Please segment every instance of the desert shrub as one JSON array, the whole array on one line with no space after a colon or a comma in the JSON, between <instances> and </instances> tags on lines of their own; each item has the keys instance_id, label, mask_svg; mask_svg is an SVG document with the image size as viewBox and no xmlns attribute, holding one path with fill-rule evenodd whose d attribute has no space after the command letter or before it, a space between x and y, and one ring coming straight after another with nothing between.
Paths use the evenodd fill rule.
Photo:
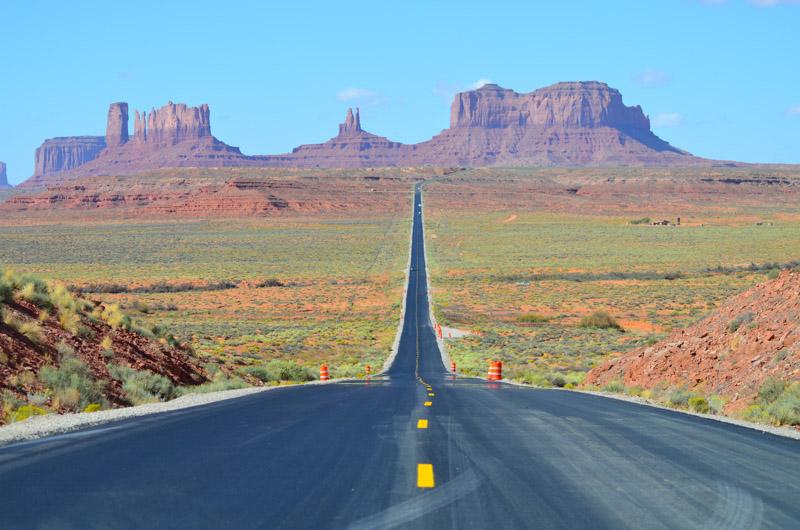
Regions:
<instances>
[{"instance_id":1,"label":"desert shrub","mask_svg":"<svg viewBox=\"0 0 800 530\"><path fill-rule=\"evenodd\" d=\"M129 317L122 312L117 304L110 304L105 305L101 313L101 318L105 321L113 328L117 328L130 329L131 325L131 321Z\"/></svg>"},{"instance_id":2,"label":"desert shrub","mask_svg":"<svg viewBox=\"0 0 800 530\"><path fill-rule=\"evenodd\" d=\"M641 397L645 389L641 386L637 385L635 386L629 387L625 389L625 393L630 396L637 397Z\"/></svg>"},{"instance_id":3,"label":"desert shrub","mask_svg":"<svg viewBox=\"0 0 800 530\"><path fill-rule=\"evenodd\" d=\"M700 413L706 413L710 412L711 408L709 404L705 398L701 396L692 396L688 398L688 407L693 411Z\"/></svg>"},{"instance_id":4,"label":"desert shrub","mask_svg":"<svg viewBox=\"0 0 800 530\"><path fill-rule=\"evenodd\" d=\"M551 319L550 317L536 313L525 313L516 318L518 322L527 323L542 323L550 321Z\"/></svg>"},{"instance_id":5,"label":"desert shrub","mask_svg":"<svg viewBox=\"0 0 800 530\"><path fill-rule=\"evenodd\" d=\"M63 341L60 341L56 346L56 351L59 359L69 356L74 356L75 352L74 348L69 345Z\"/></svg>"},{"instance_id":6,"label":"desert shrub","mask_svg":"<svg viewBox=\"0 0 800 530\"><path fill-rule=\"evenodd\" d=\"M618 381L611 381L601 389L607 392L618 393L624 392L625 388L622 382Z\"/></svg>"},{"instance_id":7,"label":"desert shrub","mask_svg":"<svg viewBox=\"0 0 800 530\"><path fill-rule=\"evenodd\" d=\"M263 365L257 365L255 366L251 366L244 368L243 372L258 379L263 382L269 382L273 380L271 371L267 367Z\"/></svg>"},{"instance_id":8,"label":"desert shrub","mask_svg":"<svg viewBox=\"0 0 800 530\"><path fill-rule=\"evenodd\" d=\"M730 322L729 327L729 331L733 332L737 331L742 325L747 324L753 321L755 314L749 311L748 311L739 315Z\"/></svg>"},{"instance_id":9,"label":"desert shrub","mask_svg":"<svg viewBox=\"0 0 800 530\"><path fill-rule=\"evenodd\" d=\"M96 412L102 409L102 408L101 404L97 403L91 403L84 408L83 412L91 413L92 412Z\"/></svg>"},{"instance_id":10,"label":"desert shrub","mask_svg":"<svg viewBox=\"0 0 800 530\"><path fill-rule=\"evenodd\" d=\"M46 409L30 404L26 405L23 405L10 414L8 419L10 423L23 421L33 416L49 414Z\"/></svg>"},{"instance_id":11,"label":"desert shrub","mask_svg":"<svg viewBox=\"0 0 800 530\"><path fill-rule=\"evenodd\" d=\"M13 299L14 287L4 279L0 279L0 303L5 303L9 302Z\"/></svg>"},{"instance_id":12,"label":"desert shrub","mask_svg":"<svg viewBox=\"0 0 800 530\"><path fill-rule=\"evenodd\" d=\"M179 395L182 395L196 393L205 393L244 388L249 386L246 382L237 377L229 377L223 374L221 374L213 380L203 384L194 386L188 386L180 387L178 390Z\"/></svg>"},{"instance_id":13,"label":"desert shrub","mask_svg":"<svg viewBox=\"0 0 800 530\"><path fill-rule=\"evenodd\" d=\"M44 335L41 326L35 322L32 321L20 323L17 330L31 342L38 345L42 344L44 341Z\"/></svg>"},{"instance_id":14,"label":"desert shrub","mask_svg":"<svg viewBox=\"0 0 800 530\"><path fill-rule=\"evenodd\" d=\"M641 225L650 224L651 222L651 218L647 217L642 217L644 218L635 219L630 221L631 226L632 225Z\"/></svg>"},{"instance_id":15,"label":"desert shrub","mask_svg":"<svg viewBox=\"0 0 800 530\"><path fill-rule=\"evenodd\" d=\"M588 328L607 329L615 329L623 332L622 326L608 313L604 311L598 311L583 317L580 322L580 327Z\"/></svg>"},{"instance_id":16,"label":"desert shrub","mask_svg":"<svg viewBox=\"0 0 800 530\"><path fill-rule=\"evenodd\" d=\"M778 269L773 269L767 274L767 278L771 280L777 279L780 275L780 270Z\"/></svg>"},{"instance_id":17,"label":"desert shrub","mask_svg":"<svg viewBox=\"0 0 800 530\"><path fill-rule=\"evenodd\" d=\"M103 394L105 384L94 379L88 366L81 360L73 356L64 356L58 366L47 365L42 367L38 373L39 380L52 391L54 398L54 406L61 406L73 410L81 410L91 403L104 401Z\"/></svg>"},{"instance_id":18,"label":"desert shrub","mask_svg":"<svg viewBox=\"0 0 800 530\"><path fill-rule=\"evenodd\" d=\"M271 287L282 287L286 285L277 279L271 278L272 279L267 279L257 283L255 286L256 288Z\"/></svg>"},{"instance_id":19,"label":"desert shrub","mask_svg":"<svg viewBox=\"0 0 800 530\"><path fill-rule=\"evenodd\" d=\"M668 394L667 399L667 404L672 407L679 408L685 408L689 406L689 399L694 396L691 392L684 388L677 388L679 389L674 389Z\"/></svg>"},{"instance_id":20,"label":"desert shrub","mask_svg":"<svg viewBox=\"0 0 800 530\"><path fill-rule=\"evenodd\" d=\"M789 382L774 378L767 378L760 388L757 399L758 402L764 405L768 405L774 402L782 395L789 385Z\"/></svg>"},{"instance_id":21,"label":"desert shrub","mask_svg":"<svg viewBox=\"0 0 800 530\"><path fill-rule=\"evenodd\" d=\"M766 410L773 422L782 425L800 425L800 383L793 383L786 388L776 400L766 407Z\"/></svg>"},{"instance_id":22,"label":"desert shrub","mask_svg":"<svg viewBox=\"0 0 800 530\"><path fill-rule=\"evenodd\" d=\"M708 399L708 404L712 411L716 414L721 414L724 412L724 408L727 401L724 397L717 395L711 395Z\"/></svg>"},{"instance_id":23,"label":"desert shrub","mask_svg":"<svg viewBox=\"0 0 800 530\"><path fill-rule=\"evenodd\" d=\"M174 384L166 377L149 371L137 370L127 366L118 364L110 364L109 369L110 374L116 379L122 381L122 387L127 400L134 405L157 401L167 401L177 396Z\"/></svg>"},{"instance_id":24,"label":"desert shrub","mask_svg":"<svg viewBox=\"0 0 800 530\"><path fill-rule=\"evenodd\" d=\"M49 294L49 290L46 283L40 280L30 280L22 286L17 293L18 297L31 303L40 308L49 309L52 307L52 302Z\"/></svg>"},{"instance_id":25,"label":"desert shrub","mask_svg":"<svg viewBox=\"0 0 800 530\"><path fill-rule=\"evenodd\" d=\"M308 369L293 361L274 360L267 363L267 368L271 375L272 381L310 381L315 379L314 374Z\"/></svg>"}]
</instances>

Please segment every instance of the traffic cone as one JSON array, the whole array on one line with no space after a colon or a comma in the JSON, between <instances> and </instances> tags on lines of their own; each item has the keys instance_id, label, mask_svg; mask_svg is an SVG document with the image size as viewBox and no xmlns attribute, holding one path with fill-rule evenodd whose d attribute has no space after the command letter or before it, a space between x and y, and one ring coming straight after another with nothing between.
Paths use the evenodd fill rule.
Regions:
<instances>
[{"instance_id":1,"label":"traffic cone","mask_svg":"<svg viewBox=\"0 0 800 530\"><path fill-rule=\"evenodd\" d=\"M322 365L320 368L320 381L329 381L330 379L328 367L327 365Z\"/></svg>"}]
</instances>

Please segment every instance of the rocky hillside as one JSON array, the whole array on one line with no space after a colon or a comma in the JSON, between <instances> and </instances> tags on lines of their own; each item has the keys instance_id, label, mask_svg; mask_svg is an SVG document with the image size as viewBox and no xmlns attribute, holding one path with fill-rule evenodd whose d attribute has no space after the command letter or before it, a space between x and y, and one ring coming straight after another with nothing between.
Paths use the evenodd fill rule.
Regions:
<instances>
[{"instance_id":1,"label":"rocky hillside","mask_svg":"<svg viewBox=\"0 0 800 530\"><path fill-rule=\"evenodd\" d=\"M665 165L677 166L710 165L710 161L694 157L659 138L650 129L650 121L639 106L626 106L619 91L599 81L558 83L529 93L520 93L492 84L457 94L451 106L450 127L427 141L417 144L404 144L364 131L357 111L349 110L344 123L339 125L339 134L325 143L302 145L287 154L248 156L212 136L209 105L195 107L171 103L149 112L135 112L133 137L129 137L128 105L123 102L112 103L108 110L106 135L57 138L45 141L37 151L35 175L24 184L30 186L52 185L74 176L128 174L168 167L267 167L344 168L369 167L527 165L543 166L564 165L576 166Z\"/></svg>"},{"instance_id":2,"label":"rocky hillside","mask_svg":"<svg viewBox=\"0 0 800 530\"><path fill-rule=\"evenodd\" d=\"M0 276L0 423L22 420L31 415L52 412L88 411L168 399L176 396L180 387L200 384L208 380L205 372L190 355L170 334L160 329L146 329L139 327L117 307L76 297L63 286L46 282L35 277L7 272Z\"/></svg>"},{"instance_id":3,"label":"rocky hillside","mask_svg":"<svg viewBox=\"0 0 800 530\"><path fill-rule=\"evenodd\" d=\"M800 421L800 363L800 271L784 271L779 277L759 285L735 297L708 317L692 326L675 332L665 340L653 346L640 349L612 360L592 370L587 376L586 383L603 387L617 381L627 387L655 388L661 386L677 388L682 387L706 396L716 395L724 398L726 412L740 412L753 405L757 407L772 405L776 387L791 393L783 413Z\"/></svg>"}]
</instances>

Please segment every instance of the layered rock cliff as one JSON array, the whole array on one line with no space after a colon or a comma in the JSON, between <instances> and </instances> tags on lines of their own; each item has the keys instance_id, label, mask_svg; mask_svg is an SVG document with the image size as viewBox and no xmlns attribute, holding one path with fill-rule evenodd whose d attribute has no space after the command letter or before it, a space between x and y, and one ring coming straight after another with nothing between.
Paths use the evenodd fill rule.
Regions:
<instances>
[{"instance_id":1,"label":"layered rock cliff","mask_svg":"<svg viewBox=\"0 0 800 530\"><path fill-rule=\"evenodd\" d=\"M104 137L98 136L78 136L74 137L59 137L46 140L35 152L35 166L33 180L25 183L36 185L46 183L47 177L69 171L85 164L97 158L106 146Z\"/></svg>"},{"instance_id":2,"label":"layered rock cliff","mask_svg":"<svg viewBox=\"0 0 800 530\"><path fill-rule=\"evenodd\" d=\"M457 94L451 106L451 127L429 141L417 145L419 157L427 163L435 160L439 163L477 166L497 164L510 165L674 165L699 163L699 159L671 146L651 132L649 120L639 106L625 107L620 92L603 83L592 81L560 83L528 93L521 94L491 83L475 90Z\"/></svg>"},{"instance_id":3,"label":"layered rock cliff","mask_svg":"<svg viewBox=\"0 0 800 530\"><path fill-rule=\"evenodd\" d=\"M151 109L150 114L136 112L134 132L135 141L143 145L154 146L175 145L179 143L211 136L210 113L208 105L204 104L198 107L189 107L185 104L175 104L171 101L159 109Z\"/></svg>"}]
</instances>

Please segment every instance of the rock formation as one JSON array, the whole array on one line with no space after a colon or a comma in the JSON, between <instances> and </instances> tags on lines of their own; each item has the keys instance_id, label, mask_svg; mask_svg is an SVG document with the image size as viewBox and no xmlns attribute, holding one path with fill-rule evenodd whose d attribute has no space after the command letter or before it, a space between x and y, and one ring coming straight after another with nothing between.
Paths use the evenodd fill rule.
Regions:
<instances>
[{"instance_id":1,"label":"rock formation","mask_svg":"<svg viewBox=\"0 0 800 530\"><path fill-rule=\"evenodd\" d=\"M4 162L0 161L0 188L7 187L8 187L8 184L6 170L6 165Z\"/></svg>"},{"instance_id":2,"label":"rock formation","mask_svg":"<svg viewBox=\"0 0 800 530\"><path fill-rule=\"evenodd\" d=\"M39 185L47 182L47 177L70 171L91 161L98 157L105 148L105 138L100 136L78 136L76 137L59 137L46 140L35 152L35 164L34 177L26 181L26 185Z\"/></svg>"},{"instance_id":3,"label":"rock formation","mask_svg":"<svg viewBox=\"0 0 800 530\"><path fill-rule=\"evenodd\" d=\"M106 148L113 148L126 144L129 138L128 119L128 105L124 102L119 102L110 104L108 113L106 135Z\"/></svg>"},{"instance_id":4,"label":"rock formation","mask_svg":"<svg viewBox=\"0 0 800 530\"><path fill-rule=\"evenodd\" d=\"M339 125L339 137L350 136L357 136L362 132L360 120L359 110L357 107L355 117L351 108L348 108L345 120L345 122Z\"/></svg>"},{"instance_id":5,"label":"rock formation","mask_svg":"<svg viewBox=\"0 0 800 530\"><path fill-rule=\"evenodd\" d=\"M493 165L526 166L710 165L712 161L701 159L675 148L651 132L649 119L639 106L626 107L619 92L603 83L591 81L560 83L528 93L520 93L491 84L456 95L451 107L450 127L428 141L413 145L402 144L362 130L359 110L349 109L336 137L322 144L301 145L288 154L263 156L245 156L237 149L212 137L208 104L197 107L171 103L149 112L135 112L133 139L128 139L128 109L126 103L113 103L109 109L106 137L77 137L48 140L38 151L35 176L25 184L57 183L65 178L83 175L132 173L164 167L217 167L221 166L278 167L482 166Z\"/></svg>"},{"instance_id":6,"label":"rock formation","mask_svg":"<svg viewBox=\"0 0 800 530\"><path fill-rule=\"evenodd\" d=\"M524 95L491 83L475 90L457 94L451 106L451 127L429 141L417 145L418 156L426 163L436 162L442 165L463 165L478 166L498 164L505 165L692 165L702 161L671 146L650 131L650 122L639 106L626 107L618 91L601 82L571 82L556 84Z\"/></svg>"},{"instance_id":7,"label":"rock formation","mask_svg":"<svg viewBox=\"0 0 800 530\"><path fill-rule=\"evenodd\" d=\"M204 104L199 107L189 107L184 104L175 104L170 101L168 104L158 109L151 109L150 114L136 112L134 137L137 142L151 146L175 145L179 143L211 136L209 105Z\"/></svg>"},{"instance_id":8,"label":"rock formation","mask_svg":"<svg viewBox=\"0 0 800 530\"><path fill-rule=\"evenodd\" d=\"M640 348L604 363L587 373L586 384L603 386L613 381L619 381L628 386L657 387L660 383L723 396L729 400L726 409L732 411L739 410L754 399L765 380L772 378L783 380L796 380L800 371L800 272L783 271L777 279L768 281L734 297L706 318L687 328L673 332L668 338L652 346Z\"/></svg>"},{"instance_id":9,"label":"rock formation","mask_svg":"<svg viewBox=\"0 0 800 530\"><path fill-rule=\"evenodd\" d=\"M265 166L286 167L373 167L401 165L405 161L410 160L413 154L414 146L391 141L392 140L362 130L358 108L355 113L348 108L344 123L339 124L339 134L325 143L302 145L294 149L291 154L259 157L254 157Z\"/></svg>"}]
</instances>

